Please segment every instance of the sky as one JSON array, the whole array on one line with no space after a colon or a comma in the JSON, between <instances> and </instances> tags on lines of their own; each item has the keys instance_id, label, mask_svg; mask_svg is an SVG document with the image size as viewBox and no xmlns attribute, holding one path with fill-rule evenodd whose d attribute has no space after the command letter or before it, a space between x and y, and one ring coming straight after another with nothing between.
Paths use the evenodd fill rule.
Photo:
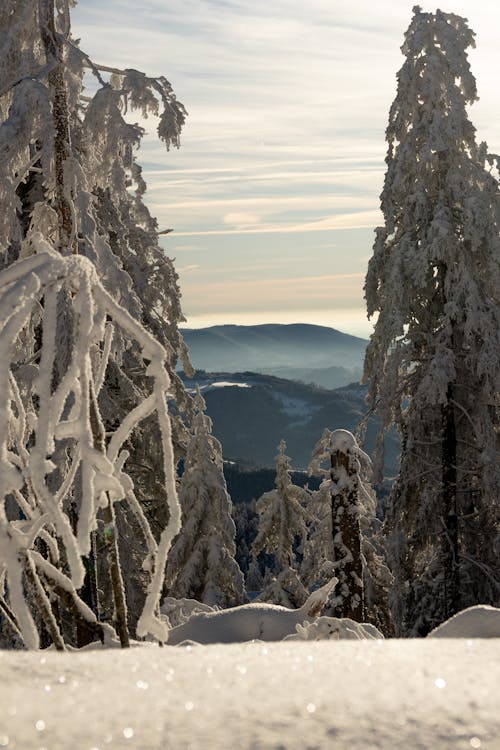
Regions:
<instances>
[{"instance_id":1,"label":"sky","mask_svg":"<svg viewBox=\"0 0 500 750\"><path fill-rule=\"evenodd\" d=\"M329 325L349 333L367 336L372 328L364 309L363 284L376 226L383 220L378 205L384 177L385 135L389 108L396 92L396 73L404 61L400 49L415 3L402 0L226 0L81 0L73 13L73 32L97 64L142 70L149 75L166 75L189 114L181 139L181 149L168 151L154 138L155 121L141 123L149 130L138 155L148 186L146 201L161 228L175 229L161 241L179 273L184 312L190 328L225 323L303 322ZM492 152L500 152L500 130L498 82L499 0L456 0L440 9L467 17L477 36L477 48L469 53L472 70L477 79L480 99L469 111L480 140L486 140Z\"/></svg>"}]
</instances>

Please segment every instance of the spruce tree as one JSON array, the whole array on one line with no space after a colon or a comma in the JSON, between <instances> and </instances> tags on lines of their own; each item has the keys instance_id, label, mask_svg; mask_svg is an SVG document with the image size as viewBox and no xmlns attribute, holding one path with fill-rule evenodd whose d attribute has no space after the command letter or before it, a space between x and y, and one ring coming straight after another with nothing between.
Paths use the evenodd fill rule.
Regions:
<instances>
[{"instance_id":1,"label":"spruce tree","mask_svg":"<svg viewBox=\"0 0 500 750\"><path fill-rule=\"evenodd\" d=\"M310 583L318 583L334 575L339 578L331 612L336 617L346 617L362 623L366 618L365 579L369 575L371 584L377 574L374 569L372 574L368 571L363 546L369 545L369 559L372 564L379 561L376 555L371 554L373 548L368 539L363 540L363 530L371 530L375 512L374 493L367 481L367 475L371 467L369 457L360 449L354 436L346 430L340 429L333 431L326 429L314 449L308 473L324 477L316 496L317 519L312 528L305 556L304 568L308 573Z\"/></svg>"},{"instance_id":2,"label":"spruce tree","mask_svg":"<svg viewBox=\"0 0 500 750\"><path fill-rule=\"evenodd\" d=\"M179 486L179 499L182 510L182 528L171 549L166 572L165 589L169 597L194 599L205 604L224 608L242 604L246 598L243 575L235 559L236 549L235 543L236 529L231 513L232 503L228 493L223 472L222 450L219 442L211 433L211 420L205 413L205 403L198 388L193 404L194 414L184 460L184 467Z\"/></svg>"},{"instance_id":3,"label":"spruce tree","mask_svg":"<svg viewBox=\"0 0 500 750\"><path fill-rule=\"evenodd\" d=\"M301 580L299 572L300 567L297 557L297 548L304 545L307 534L309 516L307 505L310 495L306 490L293 484L290 474L290 458L285 454L286 444L283 440L279 443L276 459L276 468L275 489L265 493L257 500L256 508L259 518L257 535L252 546L252 555L255 560L262 551L274 556L273 577L259 597L260 600L295 608L301 607L309 594Z\"/></svg>"},{"instance_id":4,"label":"spruce tree","mask_svg":"<svg viewBox=\"0 0 500 750\"><path fill-rule=\"evenodd\" d=\"M378 229L365 287L368 315L379 314L366 356L364 377L370 381L369 402L382 419L384 429L396 423L402 438L401 470L391 496L386 527L390 542L391 563L395 579L393 611L398 634L423 634L462 608L478 603L498 605L500 601L499 507L500 489L499 426L500 363L500 199L495 160L484 143L478 145L466 107L477 99L476 85L465 51L474 44L474 35L462 17L441 12L423 13L417 5L402 48L406 59L398 75L397 95L389 114L387 168L381 204L385 225Z\"/></svg>"}]
</instances>

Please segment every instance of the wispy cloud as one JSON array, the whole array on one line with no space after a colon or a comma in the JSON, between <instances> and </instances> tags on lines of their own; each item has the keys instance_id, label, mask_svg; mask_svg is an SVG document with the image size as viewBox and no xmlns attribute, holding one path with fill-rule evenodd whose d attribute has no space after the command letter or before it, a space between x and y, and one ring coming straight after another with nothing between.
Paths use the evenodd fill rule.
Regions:
<instances>
[{"instance_id":1,"label":"wispy cloud","mask_svg":"<svg viewBox=\"0 0 500 750\"><path fill-rule=\"evenodd\" d=\"M189 308L187 315L226 314L230 320L231 313L238 313L263 310L274 311L285 310L290 311L297 308L313 310L360 309L359 300L362 296L364 274L328 274L324 276L310 276L274 279L244 279L203 282L194 281L186 290L184 301Z\"/></svg>"},{"instance_id":2,"label":"wispy cloud","mask_svg":"<svg viewBox=\"0 0 500 750\"><path fill-rule=\"evenodd\" d=\"M298 224L281 225L263 224L256 226L243 226L227 229L204 230L189 232L177 232L175 236L204 236L228 234L280 234L343 230L348 229L373 228L381 223L381 215L379 211L367 211L363 212L354 212L346 214L329 216L319 220Z\"/></svg>"},{"instance_id":3,"label":"wispy cloud","mask_svg":"<svg viewBox=\"0 0 500 750\"><path fill-rule=\"evenodd\" d=\"M172 249L176 252L192 252L203 251L204 249L203 247L195 244L175 244Z\"/></svg>"},{"instance_id":4,"label":"wispy cloud","mask_svg":"<svg viewBox=\"0 0 500 750\"><path fill-rule=\"evenodd\" d=\"M82 47L99 62L166 75L189 112L180 150L167 154L151 135L146 138L140 157L149 186L147 201L162 226L174 226L176 234L164 240L169 253L182 255L181 277L185 310L202 312L200 304L229 313L239 304L239 268L255 275L254 305L265 310L258 295L258 277L264 290L279 270L287 278L286 258L307 276L313 263L328 276L332 267L357 274L371 251L371 230L382 221L378 208L383 179L387 113L396 89L395 75L403 60L400 48L415 0L308 0L141 0L84 0L74 11L74 32L82 38ZM500 149L497 110L497 79L491 72L497 59L498 31L492 20L498 15L497 0L454 0L454 12L468 16L479 46L471 55L472 69L477 76L481 101L472 109L472 119L494 152ZM313 310L320 296L325 306L327 287L316 280L312 285L288 282L280 287L279 305ZM334 280L336 300L342 298L342 284L362 309L362 285L347 278ZM219 289L211 286L214 275L221 279ZM154 134L155 121L143 123ZM245 304L252 305L252 294L248 291ZM297 259L309 256L309 264Z\"/></svg>"}]
</instances>

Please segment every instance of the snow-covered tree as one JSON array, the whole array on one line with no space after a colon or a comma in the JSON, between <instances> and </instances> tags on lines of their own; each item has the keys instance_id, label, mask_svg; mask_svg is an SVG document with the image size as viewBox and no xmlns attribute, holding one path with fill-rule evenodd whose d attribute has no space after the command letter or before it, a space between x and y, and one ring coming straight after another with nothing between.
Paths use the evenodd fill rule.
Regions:
<instances>
[{"instance_id":1,"label":"snow-covered tree","mask_svg":"<svg viewBox=\"0 0 500 750\"><path fill-rule=\"evenodd\" d=\"M300 567L296 553L297 546L305 544L309 515L306 505L311 496L306 490L293 484L290 474L290 459L285 453L287 444L281 439L276 458L276 470L275 489L265 493L257 501L256 508L259 518L258 532L252 546L252 554L255 560L261 552L273 555L275 563L273 571L273 577L260 596L260 600L295 608L302 606L308 595L298 572Z\"/></svg>"},{"instance_id":2,"label":"snow-covered tree","mask_svg":"<svg viewBox=\"0 0 500 750\"><path fill-rule=\"evenodd\" d=\"M361 505L360 492L363 488L360 481L361 460L366 464L369 459L359 448L352 434L345 430L331 431L326 429L314 449L308 473L324 477L319 492L324 502L324 511L319 520L322 530L322 536L316 535L313 554L317 559L316 564L329 563L339 580L336 590L334 613L336 617L348 617L361 623L364 619L363 568L361 552L361 529L360 525Z\"/></svg>"},{"instance_id":3,"label":"snow-covered tree","mask_svg":"<svg viewBox=\"0 0 500 750\"><path fill-rule=\"evenodd\" d=\"M176 495L171 432L166 399L170 383L164 364L166 350L104 290L90 261L82 256L62 256L39 234L31 235L35 255L16 262L0 274L0 424L4 426L0 433L0 605L11 626L29 648L39 646L39 637L28 599L32 600L55 646L64 649L64 638L50 602L55 596L93 633L104 637L105 629L77 592L84 585L85 569L81 557L90 553L99 510L106 525L106 558L121 645L128 645L127 619L115 531L115 503L126 500L136 516L145 540L144 566L150 571L150 586L138 627L139 633L166 637L163 625L156 616L167 553L181 519ZM110 353L104 345L114 326L140 346L152 382L151 395L136 406L110 435L106 436L97 401ZM156 544L125 467L129 452L122 447L136 425L156 411L161 431L164 462L162 474L168 490L170 521ZM73 320L70 362L60 382L54 381L57 330L56 317L60 292L71 292ZM12 356L36 309L42 334L39 365L12 363ZM59 463L63 444L67 463Z\"/></svg>"},{"instance_id":4,"label":"snow-covered tree","mask_svg":"<svg viewBox=\"0 0 500 750\"><path fill-rule=\"evenodd\" d=\"M223 470L222 453L220 443L211 433L212 420L204 413L206 406L199 389L194 398L194 414L191 425L192 432L187 445L183 471L179 488L179 499L182 510L182 528L171 549L166 572L165 588L169 597L193 599L206 604L225 608L241 604L246 599L243 575L235 559L236 550L235 541L236 529L231 514L232 503L227 490Z\"/></svg>"},{"instance_id":5,"label":"snow-covered tree","mask_svg":"<svg viewBox=\"0 0 500 750\"><path fill-rule=\"evenodd\" d=\"M145 185L133 152L144 131L123 119L127 106L159 116L158 134L168 147L177 146L185 112L165 78L149 78L135 70L120 71L95 65L70 38L70 0L7 0L0 8L0 210L3 218L0 234L0 302L2 359L0 445L3 466L0 502L0 611L30 647L39 642L36 624L40 618L56 646L63 647L66 634L57 609L69 610L77 622L102 636L101 615L115 617L123 646L129 638L119 552L131 549L117 540L120 518L133 520L139 541L133 552L150 582L136 615L138 634L166 635L157 610L167 552L179 523L172 446L184 438L181 420L166 411L166 397L175 397L179 409L189 410L189 401L175 373L176 360L186 352L176 325L182 318L175 270L158 245L157 228L142 201ZM94 75L98 88L93 96L83 96L84 69ZM98 575L110 576L113 601L99 602L94 594L107 588ZM94 577L93 583L84 574L83 555ZM155 502L159 507L152 515L147 506Z\"/></svg>"},{"instance_id":6,"label":"snow-covered tree","mask_svg":"<svg viewBox=\"0 0 500 750\"><path fill-rule=\"evenodd\" d=\"M393 610L398 633L424 633L462 608L479 602L500 605L500 472L499 439L500 347L500 196L495 170L496 158L488 154L485 143L478 145L465 107L477 99L476 86L465 51L474 44L474 35L463 18L442 12L424 13L417 6L402 49L406 59L398 75L397 94L389 115L387 169L381 203L386 225L378 229L366 281L368 315L379 314L366 356L365 377L370 380L369 402L382 419L383 428L396 423L402 436L401 473L393 489L387 521L392 569L396 579Z\"/></svg>"},{"instance_id":7,"label":"snow-covered tree","mask_svg":"<svg viewBox=\"0 0 500 750\"><path fill-rule=\"evenodd\" d=\"M370 621L386 632L390 631L390 619L388 615L388 590L392 579L384 560L384 553L380 538L380 525L376 518L376 498L368 480L371 470L370 458L361 450L352 433L342 429L331 431L326 429L314 449L309 469L310 474L321 476L323 480L313 502L317 518L310 531L310 537L305 549L303 569L309 585L321 582L335 574L339 580L332 606L332 614L337 617L348 617L359 622Z\"/></svg>"}]
</instances>

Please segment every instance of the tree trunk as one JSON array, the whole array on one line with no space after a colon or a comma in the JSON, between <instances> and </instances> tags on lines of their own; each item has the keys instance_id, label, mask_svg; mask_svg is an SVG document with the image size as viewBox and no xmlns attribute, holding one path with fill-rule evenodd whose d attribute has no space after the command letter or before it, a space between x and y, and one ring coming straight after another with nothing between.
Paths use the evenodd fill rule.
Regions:
<instances>
[{"instance_id":1,"label":"tree trunk","mask_svg":"<svg viewBox=\"0 0 500 750\"><path fill-rule=\"evenodd\" d=\"M72 615L81 633L86 632L87 634L86 643L90 643L94 641L96 635L104 644L105 636L105 632L102 624L93 618L93 614L88 610L88 616L86 616L85 610L82 605L82 600L79 599L75 591L69 591L58 584L56 580L51 580L50 587L54 593ZM49 578L50 574L43 573Z\"/></svg>"},{"instance_id":2,"label":"tree trunk","mask_svg":"<svg viewBox=\"0 0 500 750\"><path fill-rule=\"evenodd\" d=\"M115 624L122 648L128 648L130 644L128 629L126 600L125 596L123 579L121 573L118 545L116 534L116 523L114 510L111 502L108 498L108 504L102 511L101 516L103 532L101 538L98 555L99 565L98 564L97 582L98 588L102 579L99 575L99 571L106 572L110 579L114 608ZM109 609L109 601L104 602L105 611Z\"/></svg>"},{"instance_id":3,"label":"tree trunk","mask_svg":"<svg viewBox=\"0 0 500 750\"><path fill-rule=\"evenodd\" d=\"M53 61L55 65L48 75L49 84L53 89L52 106L54 129L54 168L55 188L54 207L60 218L59 250L63 254L78 253L76 237L73 224L73 211L65 192L65 184L64 173L65 163L71 155L71 144L67 92L64 76L63 53L63 46L56 30L54 18L55 14L54 0L39 0L40 18L40 30L46 56L48 62Z\"/></svg>"},{"instance_id":4,"label":"tree trunk","mask_svg":"<svg viewBox=\"0 0 500 750\"><path fill-rule=\"evenodd\" d=\"M20 640L21 642L23 639L22 634L18 624L16 616L2 596L0 596L0 614L4 613L3 614L7 622L11 629Z\"/></svg>"},{"instance_id":5,"label":"tree trunk","mask_svg":"<svg viewBox=\"0 0 500 750\"><path fill-rule=\"evenodd\" d=\"M118 544L116 536L116 521L112 502L108 495L108 501L101 513L101 519L104 525L101 545L95 547L97 587L99 590L100 582L100 571L105 575L101 576L103 583L107 572L111 582L116 627L122 648L128 648L130 644L128 629L126 600L120 562ZM94 447L104 453L105 449L105 437L99 416L96 396L91 388L90 401L90 418L94 440ZM103 602L105 612L109 610L109 601Z\"/></svg>"},{"instance_id":6,"label":"tree trunk","mask_svg":"<svg viewBox=\"0 0 500 750\"><path fill-rule=\"evenodd\" d=\"M354 488L348 492L342 492L336 495L332 494L332 529L334 556L334 561L339 582L337 590L342 598L342 603L334 607L335 617L347 617L358 622L364 622L364 605L363 572L361 549L361 531L359 517L359 501L357 489ZM338 451L331 454L331 477L335 482L339 469L343 469L349 476L353 476L348 454Z\"/></svg>"},{"instance_id":7,"label":"tree trunk","mask_svg":"<svg viewBox=\"0 0 500 750\"><path fill-rule=\"evenodd\" d=\"M443 565L445 608L444 614L447 619L460 610L459 538L458 529L457 482L457 446L455 416L455 411L453 403L453 385L449 383L447 393L447 401L443 408L442 484L443 518L444 529L443 540Z\"/></svg>"},{"instance_id":8,"label":"tree trunk","mask_svg":"<svg viewBox=\"0 0 500 750\"><path fill-rule=\"evenodd\" d=\"M94 558L91 551L90 557L83 557L85 569L85 575L83 587L78 591L79 595L95 614L98 621L101 620L98 604ZM80 648L94 641L94 632L88 626L86 620L79 620L76 624L77 647Z\"/></svg>"}]
</instances>

